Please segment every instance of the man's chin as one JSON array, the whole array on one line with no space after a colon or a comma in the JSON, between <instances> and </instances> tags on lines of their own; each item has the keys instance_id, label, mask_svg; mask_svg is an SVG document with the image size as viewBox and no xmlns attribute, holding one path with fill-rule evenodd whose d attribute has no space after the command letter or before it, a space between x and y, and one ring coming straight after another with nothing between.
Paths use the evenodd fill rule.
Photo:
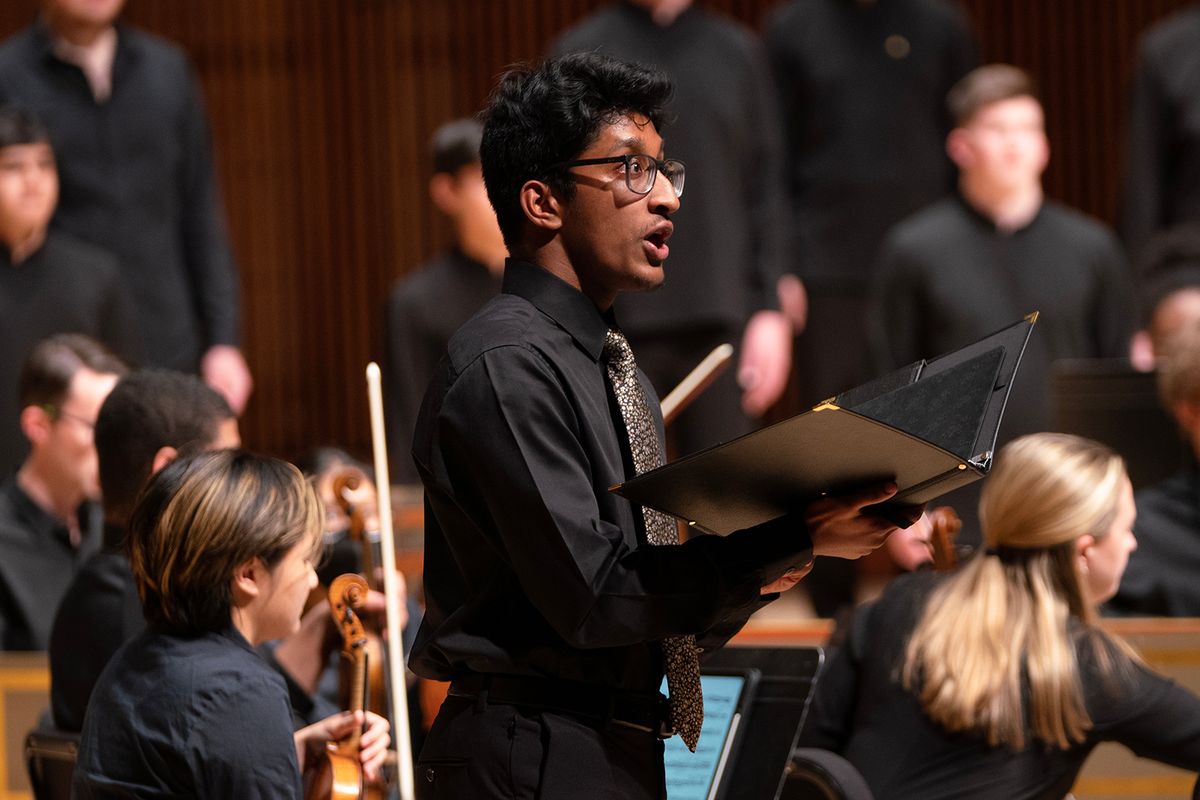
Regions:
<instances>
[{"instance_id":1,"label":"man's chin","mask_svg":"<svg viewBox=\"0 0 1200 800\"><path fill-rule=\"evenodd\" d=\"M632 291L645 292L657 290L663 286L665 282L665 271L661 264L656 266L652 264L638 271L635 280L635 284L632 288Z\"/></svg>"}]
</instances>

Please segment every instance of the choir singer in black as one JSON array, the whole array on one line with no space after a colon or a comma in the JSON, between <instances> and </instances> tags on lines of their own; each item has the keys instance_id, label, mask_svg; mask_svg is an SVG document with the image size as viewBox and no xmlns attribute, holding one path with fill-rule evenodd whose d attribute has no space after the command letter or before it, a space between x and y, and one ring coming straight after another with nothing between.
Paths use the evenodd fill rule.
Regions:
<instances>
[{"instance_id":1,"label":"choir singer in black","mask_svg":"<svg viewBox=\"0 0 1200 800\"><path fill-rule=\"evenodd\" d=\"M892 495L894 486L878 486L851 496L823 499L792 515L725 537L697 536L680 545L674 521L611 494L609 487L661 462L662 422L656 396L636 365L611 309L618 294L660 287L685 176L684 165L667 157L660 129L671 86L662 74L587 52L514 69L503 76L486 109L481 155L486 186L510 252L501 293L458 331L428 389L412 447L426 496L425 580L427 611L409 662L418 674L452 683L417 765L418 796L433 798L565 797L663 798L662 738L677 732L694 747L701 717L696 661L701 650L721 645L754 611L800 580L816 554L858 558L883 543L893 526L860 510ZM671 700L658 694L665 673Z\"/></svg>"}]
</instances>

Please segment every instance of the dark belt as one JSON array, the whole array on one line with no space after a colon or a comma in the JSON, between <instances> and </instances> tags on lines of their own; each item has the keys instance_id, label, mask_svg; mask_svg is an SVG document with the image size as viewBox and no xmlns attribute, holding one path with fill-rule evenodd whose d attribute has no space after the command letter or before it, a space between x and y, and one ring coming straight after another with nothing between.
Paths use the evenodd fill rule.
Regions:
<instances>
[{"instance_id":1,"label":"dark belt","mask_svg":"<svg viewBox=\"0 0 1200 800\"><path fill-rule=\"evenodd\" d=\"M453 679L448 692L450 696L476 699L481 704L494 703L581 717L603 723L611 723L641 731L666 739L675 734L670 721L669 701L660 693L635 693L591 685L530 677L499 675L471 675Z\"/></svg>"}]
</instances>

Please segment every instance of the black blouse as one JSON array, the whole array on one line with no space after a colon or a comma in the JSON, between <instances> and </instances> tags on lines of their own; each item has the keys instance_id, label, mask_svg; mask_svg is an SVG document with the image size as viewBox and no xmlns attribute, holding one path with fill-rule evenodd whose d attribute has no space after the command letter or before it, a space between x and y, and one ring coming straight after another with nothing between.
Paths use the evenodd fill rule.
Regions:
<instances>
[{"instance_id":1,"label":"black blouse","mask_svg":"<svg viewBox=\"0 0 1200 800\"><path fill-rule=\"evenodd\" d=\"M76 798L157 797L301 798L302 789L293 736L291 712L284 682L254 651L240 634L232 629L190 636L148 629L119 649L101 676L87 709L72 793Z\"/></svg>"},{"instance_id":2,"label":"black blouse","mask_svg":"<svg viewBox=\"0 0 1200 800\"><path fill-rule=\"evenodd\" d=\"M1191 770L1200 770L1200 698L1168 679L1134 662L1106 641L1100 643L1116 666L1108 673L1098 666L1090 632L1077 630L1076 650L1085 701L1093 726L1084 742L1063 751L1034 741L1021 751L988 746L982 736L948 733L924 714L916 696L899 685L898 673L908 641L927 596L941 576L926 572L897 578L879 602L858 612L846 644L837 651L819 678L812 707L801 736L801 745L838 751L861 772L877 798L973 798L977 800L1056 800L1067 794L1090 751L1101 741L1117 741L1139 755Z\"/></svg>"}]
</instances>

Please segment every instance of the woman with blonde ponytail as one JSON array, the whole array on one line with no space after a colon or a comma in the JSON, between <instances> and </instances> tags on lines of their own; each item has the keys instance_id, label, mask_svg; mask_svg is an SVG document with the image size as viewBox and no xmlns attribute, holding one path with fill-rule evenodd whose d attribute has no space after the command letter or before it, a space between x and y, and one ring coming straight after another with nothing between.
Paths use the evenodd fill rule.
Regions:
<instances>
[{"instance_id":1,"label":"woman with blonde ponytail","mask_svg":"<svg viewBox=\"0 0 1200 800\"><path fill-rule=\"evenodd\" d=\"M896 580L877 604L860 609L846 642L821 677L801 743L839 752L858 768L878 798L1061 798L1068 792L1089 751L1101 740L1118 740L1140 754L1193 770L1200 769L1200 698L1146 668L1125 643L1100 629L1095 608L1115 593L1130 553L1135 549L1133 493L1121 459L1099 443L1063 434L1036 434L1013 441L1001 451L979 502L985 548L949 577L922 572Z\"/></svg>"}]
</instances>

